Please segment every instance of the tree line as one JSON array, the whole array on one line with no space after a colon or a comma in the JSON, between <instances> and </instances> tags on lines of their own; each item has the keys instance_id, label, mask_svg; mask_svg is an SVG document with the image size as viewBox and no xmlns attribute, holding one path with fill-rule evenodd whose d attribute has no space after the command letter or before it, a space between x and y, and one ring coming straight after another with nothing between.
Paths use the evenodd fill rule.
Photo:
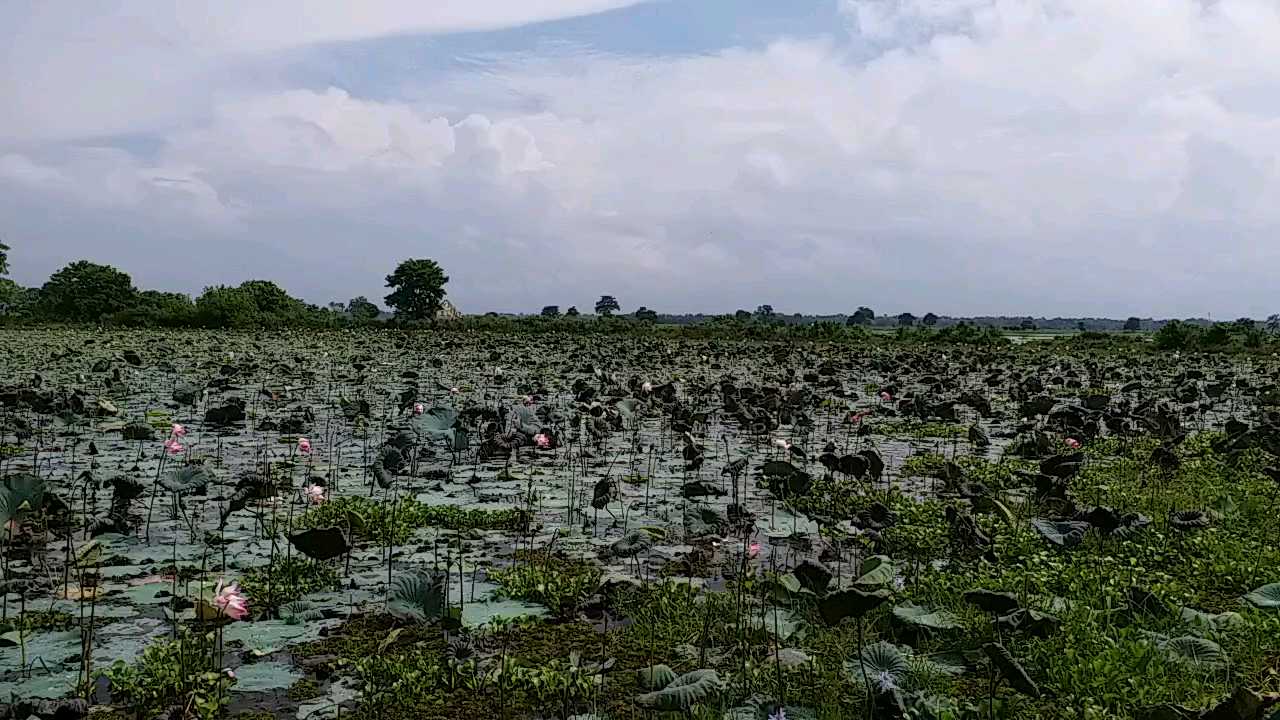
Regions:
<instances>
[{"instance_id":1,"label":"tree line","mask_svg":"<svg viewBox=\"0 0 1280 720\"><path fill-rule=\"evenodd\" d=\"M229 328L296 326L330 327L376 321L382 314L380 307L362 295L345 304L333 303L323 308L292 296L272 281L253 279L234 286L220 285L207 287L195 298L183 293L138 289L128 273L114 267L83 260L72 262L55 272L38 288L24 288L8 278L8 246L0 242L0 313L7 321L89 323L134 326ZM383 298L397 322L406 324L435 322L441 311L449 278L433 259L411 259L401 262L385 280L390 293Z\"/></svg>"}]
</instances>

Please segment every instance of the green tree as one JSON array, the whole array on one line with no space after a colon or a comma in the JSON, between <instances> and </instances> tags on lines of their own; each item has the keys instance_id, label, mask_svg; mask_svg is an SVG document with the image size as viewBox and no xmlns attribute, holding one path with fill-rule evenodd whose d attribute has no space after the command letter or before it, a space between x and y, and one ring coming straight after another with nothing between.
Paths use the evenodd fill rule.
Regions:
<instances>
[{"instance_id":1,"label":"green tree","mask_svg":"<svg viewBox=\"0 0 1280 720\"><path fill-rule=\"evenodd\" d=\"M571 317L577 317L581 314L576 307L571 305L565 313L566 316Z\"/></svg>"},{"instance_id":2,"label":"green tree","mask_svg":"<svg viewBox=\"0 0 1280 720\"><path fill-rule=\"evenodd\" d=\"M38 309L40 314L51 319L72 322L93 322L110 315L133 307L138 295L129 275L113 267L81 260L71 263L53 274L41 288Z\"/></svg>"},{"instance_id":3,"label":"green tree","mask_svg":"<svg viewBox=\"0 0 1280 720\"><path fill-rule=\"evenodd\" d=\"M307 312L306 304L301 300L291 296L274 282L262 280L250 280L242 283L238 289L251 299L263 320L269 323L282 324L294 323L303 320Z\"/></svg>"},{"instance_id":4,"label":"green tree","mask_svg":"<svg viewBox=\"0 0 1280 720\"><path fill-rule=\"evenodd\" d=\"M931 312L929 312L923 317L921 321L924 326L932 327L936 325L939 319L937 315Z\"/></svg>"},{"instance_id":5,"label":"green tree","mask_svg":"<svg viewBox=\"0 0 1280 720\"><path fill-rule=\"evenodd\" d=\"M620 310L620 306L616 298L610 295L602 295L595 305L595 311L597 315L601 315L607 317Z\"/></svg>"},{"instance_id":6,"label":"green tree","mask_svg":"<svg viewBox=\"0 0 1280 720\"><path fill-rule=\"evenodd\" d=\"M149 290L138 293L137 300L133 307L113 315L109 319L111 323L146 327L151 326L174 327L188 326L194 321L195 307L190 297L185 294L179 293Z\"/></svg>"},{"instance_id":7,"label":"green tree","mask_svg":"<svg viewBox=\"0 0 1280 720\"><path fill-rule=\"evenodd\" d=\"M898 315L898 323L900 327L909 327L914 325L916 318L912 313L905 312Z\"/></svg>"},{"instance_id":8,"label":"green tree","mask_svg":"<svg viewBox=\"0 0 1280 720\"><path fill-rule=\"evenodd\" d=\"M560 313L559 306L555 305L549 305L543 307L540 314L544 317L559 317Z\"/></svg>"},{"instance_id":9,"label":"green tree","mask_svg":"<svg viewBox=\"0 0 1280 720\"><path fill-rule=\"evenodd\" d=\"M449 279L437 263L430 259L409 259L400 263L392 274L386 276L386 287L394 289L384 300L394 311L397 318L424 321L434 321L441 307L441 303L445 296L445 285Z\"/></svg>"},{"instance_id":10,"label":"green tree","mask_svg":"<svg viewBox=\"0 0 1280 720\"><path fill-rule=\"evenodd\" d=\"M0 241L0 276L8 274L9 270L7 253L11 248L6 244Z\"/></svg>"},{"instance_id":11,"label":"green tree","mask_svg":"<svg viewBox=\"0 0 1280 720\"><path fill-rule=\"evenodd\" d=\"M349 301L346 308L346 312L350 315L352 319L365 322L376 320L380 313L380 310L376 304L370 301L364 296L357 296Z\"/></svg>"},{"instance_id":12,"label":"green tree","mask_svg":"<svg viewBox=\"0 0 1280 720\"><path fill-rule=\"evenodd\" d=\"M755 318L762 320L770 320L775 316L775 312L773 308L770 304L763 304L758 306L755 312Z\"/></svg>"},{"instance_id":13,"label":"green tree","mask_svg":"<svg viewBox=\"0 0 1280 720\"><path fill-rule=\"evenodd\" d=\"M1127 332L1135 332L1141 330L1141 319L1135 316L1130 316L1125 322L1122 329Z\"/></svg>"},{"instance_id":14,"label":"green tree","mask_svg":"<svg viewBox=\"0 0 1280 720\"><path fill-rule=\"evenodd\" d=\"M657 312L642 306L634 312L635 319L642 322L648 322L652 323L657 321Z\"/></svg>"},{"instance_id":15,"label":"green tree","mask_svg":"<svg viewBox=\"0 0 1280 720\"><path fill-rule=\"evenodd\" d=\"M39 290L35 288L25 288L8 278L0 278L0 315L8 317L17 317L27 315L32 311L39 296Z\"/></svg>"},{"instance_id":16,"label":"green tree","mask_svg":"<svg viewBox=\"0 0 1280 720\"><path fill-rule=\"evenodd\" d=\"M738 309L734 314L734 319L741 322L745 322L751 320L752 314L744 309Z\"/></svg>"},{"instance_id":17,"label":"green tree","mask_svg":"<svg viewBox=\"0 0 1280 720\"><path fill-rule=\"evenodd\" d=\"M1199 328L1177 320L1171 320L1163 325L1154 335L1153 341L1156 347L1162 350L1178 350L1187 349L1196 338L1199 332Z\"/></svg>"},{"instance_id":18,"label":"green tree","mask_svg":"<svg viewBox=\"0 0 1280 720\"><path fill-rule=\"evenodd\" d=\"M206 288L202 294L195 300L197 322L204 327L217 328L243 328L256 326L262 324L263 319L252 296L239 287L216 286Z\"/></svg>"},{"instance_id":19,"label":"green tree","mask_svg":"<svg viewBox=\"0 0 1280 720\"><path fill-rule=\"evenodd\" d=\"M847 319L847 324L852 325L866 325L871 323L875 318L875 312L870 308L865 306L861 306Z\"/></svg>"}]
</instances>

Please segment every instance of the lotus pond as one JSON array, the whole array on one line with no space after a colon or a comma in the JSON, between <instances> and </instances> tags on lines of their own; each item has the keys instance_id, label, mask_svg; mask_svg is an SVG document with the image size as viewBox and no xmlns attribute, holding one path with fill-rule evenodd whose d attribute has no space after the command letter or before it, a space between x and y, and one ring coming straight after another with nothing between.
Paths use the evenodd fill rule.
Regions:
<instances>
[{"instance_id":1,"label":"lotus pond","mask_svg":"<svg viewBox=\"0 0 1280 720\"><path fill-rule=\"evenodd\" d=\"M852 345L643 336L502 335L487 333L106 331L28 328L0 331L0 512L3 516L0 695L11 699L7 717L198 718L686 718L740 720L827 718L1280 718L1280 361L1261 355L1165 355L1133 343L1116 346L1057 340L993 348L911 347L875 339Z\"/></svg>"}]
</instances>

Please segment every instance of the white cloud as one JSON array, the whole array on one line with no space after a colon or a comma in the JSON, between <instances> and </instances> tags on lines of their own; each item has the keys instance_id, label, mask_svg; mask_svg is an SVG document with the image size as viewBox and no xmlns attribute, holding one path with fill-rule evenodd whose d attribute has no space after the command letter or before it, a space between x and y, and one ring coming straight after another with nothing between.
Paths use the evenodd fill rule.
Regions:
<instances>
[{"instance_id":1,"label":"white cloud","mask_svg":"<svg viewBox=\"0 0 1280 720\"><path fill-rule=\"evenodd\" d=\"M601 12L631 5L645 0L365 0L356 3L340 0L224 0L209 2L178 0L131 0L127 2L82 2L78 0L16 0L0 4L0 98L0 141L112 135L165 128L198 117L212 106L218 96L267 80L250 78L242 66L246 59L302 46L389 36L488 30Z\"/></svg>"},{"instance_id":2,"label":"white cloud","mask_svg":"<svg viewBox=\"0 0 1280 720\"><path fill-rule=\"evenodd\" d=\"M1280 163L1280 8L1265 0L1105 2L1101 0L967 0L963 3L846 1L851 21L878 44L874 58L827 40L782 40L760 50L730 49L713 55L647 59L601 56L514 57L411 91L431 102L357 99L345 91L270 90L212 100L208 112L165 133L161 150L146 161L118 150L68 152L46 147L0 158L0 180L34 193L78 198L86 223L99 222L103 206L128 214L155 236L183 233L202 239L201 254L263 260L249 267L317 300L376 293L379 279L398 259L415 254L439 258L452 275L451 291L466 309L534 310L546 303L589 305L592 294L616 293L625 304L684 310L726 310L769 302L781 310L838 311L866 303L887 310L1101 314L1270 314L1269 277L1278 267ZM206 284L244 267L215 259L190 285ZM120 265L146 265L145 252L119 248Z\"/></svg>"}]
</instances>

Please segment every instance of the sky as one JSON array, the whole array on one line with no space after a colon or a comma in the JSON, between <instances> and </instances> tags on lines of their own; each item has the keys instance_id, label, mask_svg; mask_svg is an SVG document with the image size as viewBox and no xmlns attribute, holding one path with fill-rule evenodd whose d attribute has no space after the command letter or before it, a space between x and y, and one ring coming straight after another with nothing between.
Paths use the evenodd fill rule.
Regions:
<instances>
[{"instance_id":1,"label":"sky","mask_svg":"<svg viewBox=\"0 0 1280 720\"><path fill-rule=\"evenodd\" d=\"M729 312L768 303L780 312L839 313L867 304L883 314L1264 317L1280 309L1272 289L1280 264L1280 7L1276 0L808 0L246 0L10 0L0 6L0 239L11 245L12 279L30 286L77 258L114 265L130 273L138 287L198 293L206 286L266 278L318 305L363 294L382 304L384 277L405 257L433 257L449 274L448 295L463 312L535 312L548 303L589 309L600 294L616 295L625 312L643 304L662 312Z\"/></svg>"}]
</instances>

